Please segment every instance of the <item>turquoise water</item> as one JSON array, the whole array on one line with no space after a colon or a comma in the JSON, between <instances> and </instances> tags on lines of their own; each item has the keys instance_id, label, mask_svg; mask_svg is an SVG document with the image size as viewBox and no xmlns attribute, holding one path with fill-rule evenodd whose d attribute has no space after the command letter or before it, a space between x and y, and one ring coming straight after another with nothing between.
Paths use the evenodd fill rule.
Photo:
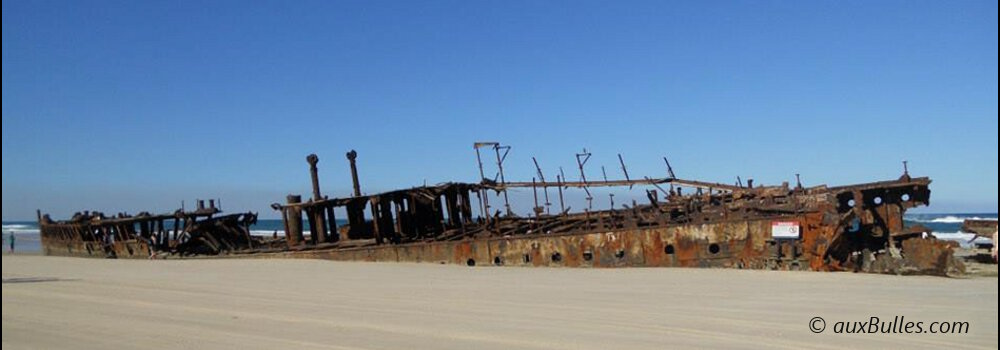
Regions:
<instances>
[{"instance_id":1,"label":"turquoise water","mask_svg":"<svg viewBox=\"0 0 1000 350\"><path fill-rule=\"evenodd\" d=\"M966 246L974 236L961 231L962 222L966 219L988 219L997 220L997 213L950 213L948 214L906 214L905 219L907 225L919 224L930 228L938 238L958 241ZM40 246L37 222L3 221L4 250L6 251L10 234L15 234L15 246L17 251L32 252L40 252ZM282 220L260 220L251 227L251 234L265 236L274 234L283 235L284 229ZM342 225L347 222L338 219L338 225ZM307 231L309 222L305 222ZM979 239L987 242L988 240Z\"/></svg>"}]
</instances>

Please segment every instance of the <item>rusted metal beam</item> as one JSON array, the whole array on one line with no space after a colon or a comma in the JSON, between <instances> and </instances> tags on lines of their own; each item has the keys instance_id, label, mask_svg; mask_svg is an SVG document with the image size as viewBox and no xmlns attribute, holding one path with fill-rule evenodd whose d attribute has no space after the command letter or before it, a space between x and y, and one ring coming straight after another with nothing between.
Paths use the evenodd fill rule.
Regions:
<instances>
[{"instance_id":1,"label":"rusted metal beam","mask_svg":"<svg viewBox=\"0 0 1000 350\"><path fill-rule=\"evenodd\" d=\"M509 188L525 188L534 186L543 187L563 187L576 188L599 187L621 187L639 185L650 185L671 184L685 186L695 188L708 188L731 191L743 190L743 187L719 183L691 180L671 178L647 178L643 179L614 180L596 181L586 181L538 182L508 182L504 184L494 183L483 184L482 186L493 189L502 190Z\"/></svg>"}]
</instances>

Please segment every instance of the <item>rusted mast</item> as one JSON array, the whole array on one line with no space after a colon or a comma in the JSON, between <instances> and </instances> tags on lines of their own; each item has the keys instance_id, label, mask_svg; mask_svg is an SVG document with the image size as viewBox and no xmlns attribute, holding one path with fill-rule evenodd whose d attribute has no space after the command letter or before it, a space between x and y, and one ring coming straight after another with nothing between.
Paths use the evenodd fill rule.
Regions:
<instances>
[{"instance_id":1,"label":"rusted mast","mask_svg":"<svg viewBox=\"0 0 1000 350\"><path fill-rule=\"evenodd\" d=\"M321 243L329 242L329 237L327 234L327 230L324 210L308 210L308 214L312 219L309 221L316 226L311 228L311 230L314 237L314 242ZM319 160L317 154L309 154L306 159L310 166L310 171L314 201L319 201L323 199L321 194L318 176L318 171L317 164Z\"/></svg>"}]
</instances>

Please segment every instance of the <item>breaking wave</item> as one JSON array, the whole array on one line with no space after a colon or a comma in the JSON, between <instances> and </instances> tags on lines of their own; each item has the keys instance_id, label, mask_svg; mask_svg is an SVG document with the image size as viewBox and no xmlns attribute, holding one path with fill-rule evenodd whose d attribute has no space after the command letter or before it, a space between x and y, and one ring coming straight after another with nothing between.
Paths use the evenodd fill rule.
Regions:
<instances>
[{"instance_id":1,"label":"breaking wave","mask_svg":"<svg viewBox=\"0 0 1000 350\"><path fill-rule=\"evenodd\" d=\"M967 242L973 239L976 235L971 233L959 232L936 232L932 234L939 239L960 241ZM980 237L975 241L980 242L978 241L988 242L991 240L989 239Z\"/></svg>"},{"instance_id":2,"label":"breaking wave","mask_svg":"<svg viewBox=\"0 0 1000 350\"><path fill-rule=\"evenodd\" d=\"M912 217L907 217L906 220L915 222L930 223L963 223L966 219L977 220L998 220L998 217L986 217L972 216L966 217L960 216L948 215L948 216L932 218Z\"/></svg>"},{"instance_id":3,"label":"breaking wave","mask_svg":"<svg viewBox=\"0 0 1000 350\"><path fill-rule=\"evenodd\" d=\"M275 230L252 230L251 229L250 234L254 236L272 236L275 232ZM277 234L280 238L284 236L284 231L282 230L277 230ZM308 231L303 231L306 232Z\"/></svg>"}]
</instances>

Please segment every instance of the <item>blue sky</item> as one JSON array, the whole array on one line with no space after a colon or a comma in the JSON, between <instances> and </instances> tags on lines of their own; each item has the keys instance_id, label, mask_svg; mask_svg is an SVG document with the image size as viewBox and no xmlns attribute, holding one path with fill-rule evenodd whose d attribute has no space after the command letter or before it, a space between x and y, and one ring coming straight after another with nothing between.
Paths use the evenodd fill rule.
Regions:
<instances>
[{"instance_id":1,"label":"blue sky","mask_svg":"<svg viewBox=\"0 0 1000 350\"><path fill-rule=\"evenodd\" d=\"M227 211L252 210L274 218L268 205L291 193L309 194L306 154L317 153L324 192L334 197L349 194L351 184L344 152L356 148L365 193L442 181L477 181L473 141L499 141L514 146L505 166L508 178L531 180L534 155L551 178L561 166L576 175L574 155L585 147L594 153L587 177L600 177L600 164L618 178L616 153L622 153L632 175L663 176L662 156L668 156L678 176L730 183L738 176L769 184L791 181L800 172L805 184L844 184L897 178L906 159L912 174L933 178L931 212L997 211L997 5L996 1L699 2L649 1L291 1L3 1L2 85L2 195L4 220L33 219L37 208L61 218L83 208L109 211L172 210L197 198L221 198Z\"/></svg>"}]
</instances>

